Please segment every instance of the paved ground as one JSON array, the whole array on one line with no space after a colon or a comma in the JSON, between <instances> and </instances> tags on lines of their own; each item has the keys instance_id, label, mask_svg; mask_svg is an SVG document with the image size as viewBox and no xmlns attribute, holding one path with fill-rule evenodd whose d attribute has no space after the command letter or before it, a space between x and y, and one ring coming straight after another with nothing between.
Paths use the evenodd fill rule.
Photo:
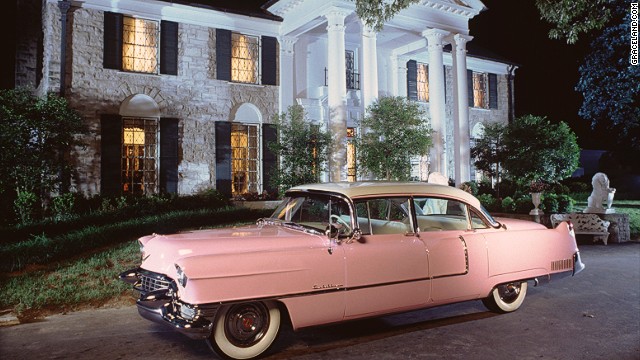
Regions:
<instances>
[{"instance_id":1,"label":"paved ground","mask_svg":"<svg viewBox=\"0 0 640 360\"><path fill-rule=\"evenodd\" d=\"M479 301L469 302L387 317L344 324L306 329L297 333L285 332L267 359L546 359L640 359L640 243L616 245L582 245L581 250L587 269L576 277L564 279L538 288L530 287L523 307L515 313L499 315L487 312ZM41 322L0 328L0 359L217 359L204 342L191 340L164 327L141 319L133 306L117 309L106 309L53 316Z\"/></svg>"}]
</instances>

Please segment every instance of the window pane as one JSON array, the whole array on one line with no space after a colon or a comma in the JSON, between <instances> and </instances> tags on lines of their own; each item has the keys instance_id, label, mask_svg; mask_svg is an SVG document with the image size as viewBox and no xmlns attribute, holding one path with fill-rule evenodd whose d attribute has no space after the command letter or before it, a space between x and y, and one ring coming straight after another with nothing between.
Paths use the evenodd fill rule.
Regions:
<instances>
[{"instance_id":1,"label":"window pane","mask_svg":"<svg viewBox=\"0 0 640 360\"><path fill-rule=\"evenodd\" d=\"M259 148L258 129L257 125L232 124L231 138L232 162L232 195L241 195L247 193L254 193L258 192L259 178Z\"/></svg>"},{"instance_id":2,"label":"window pane","mask_svg":"<svg viewBox=\"0 0 640 360\"><path fill-rule=\"evenodd\" d=\"M358 224L364 235L365 234L379 235L384 234L404 234L412 231L411 217L409 210L409 202L408 198L383 198L381 199L372 199L358 202L355 204L358 218Z\"/></svg>"},{"instance_id":3,"label":"window pane","mask_svg":"<svg viewBox=\"0 0 640 360\"><path fill-rule=\"evenodd\" d=\"M123 70L128 71L150 73L157 73L158 35L159 37L158 23L153 21L128 17L123 17L123 53L122 64Z\"/></svg>"},{"instance_id":4,"label":"window pane","mask_svg":"<svg viewBox=\"0 0 640 360\"><path fill-rule=\"evenodd\" d=\"M123 118L122 144L123 148L122 155L122 188L124 193L139 194L152 194L156 193L157 176L157 165L156 161L157 153L157 119L130 118Z\"/></svg>"},{"instance_id":5,"label":"window pane","mask_svg":"<svg viewBox=\"0 0 640 360\"><path fill-rule=\"evenodd\" d=\"M419 63L417 66L417 87L418 101L427 102L429 101L428 72L428 65Z\"/></svg>"},{"instance_id":6,"label":"window pane","mask_svg":"<svg viewBox=\"0 0 640 360\"><path fill-rule=\"evenodd\" d=\"M467 208L466 204L455 200L436 198L414 198L414 202L417 218L418 226L422 232L427 231L460 230L466 230L468 227L467 212Z\"/></svg>"},{"instance_id":7,"label":"window pane","mask_svg":"<svg viewBox=\"0 0 640 360\"><path fill-rule=\"evenodd\" d=\"M258 38L236 33L232 33L232 44L231 67L231 80L234 81L246 83L258 83L259 48Z\"/></svg>"},{"instance_id":8,"label":"window pane","mask_svg":"<svg viewBox=\"0 0 640 360\"><path fill-rule=\"evenodd\" d=\"M486 73L478 73L474 72L473 75L474 104L473 105L474 107L483 108L488 108L487 94L487 90Z\"/></svg>"}]
</instances>

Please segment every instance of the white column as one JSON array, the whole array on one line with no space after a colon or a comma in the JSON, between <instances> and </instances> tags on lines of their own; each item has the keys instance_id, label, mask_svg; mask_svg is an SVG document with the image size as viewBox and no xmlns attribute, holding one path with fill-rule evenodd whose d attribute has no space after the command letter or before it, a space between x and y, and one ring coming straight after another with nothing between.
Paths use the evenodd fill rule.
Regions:
<instances>
[{"instance_id":1,"label":"white column","mask_svg":"<svg viewBox=\"0 0 640 360\"><path fill-rule=\"evenodd\" d=\"M294 56L294 46L297 39L293 37L285 37L280 37L280 79L279 83L280 99L280 113L285 112L289 107L295 103L295 89Z\"/></svg>"},{"instance_id":2,"label":"white column","mask_svg":"<svg viewBox=\"0 0 640 360\"><path fill-rule=\"evenodd\" d=\"M329 162L329 171L330 181L346 181L346 134L347 124L346 101L346 75L345 52L345 29L344 20L349 13L339 9L332 9L329 13L324 16L327 18L328 46L327 52L328 58L327 64L328 72L328 94L329 116L329 126L333 139L334 143Z\"/></svg>"},{"instance_id":3,"label":"white column","mask_svg":"<svg viewBox=\"0 0 640 360\"><path fill-rule=\"evenodd\" d=\"M362 44L363 54L362 65L363 67L360 81L364 108L365 111L378 97L378 71L377 52L376 41L377 33L371 28L363 23L362 26Z\"/></svg>"},{"instance_id":4,"label":"white column","mask_svg":"<svg viewBox=\"0 0 640 360\"><path fill-rule=\"evenodd\" d=\"M454 146L455 168L455 178L456 186L470 180L470 139L467 79L466 46L466 42L470 41L473 37L459 34L455 34L452 38L453 77L454 121Z\"/></svg>"},{"instance_id":5,"label":"white column","mask_svg":"<svg viewBox=\"0 0 640 360\"><path fill-rule=\"evenodd\" d=\"M443 67L443 38L449 33L445 31L437 29L430 29L423 31L422 35L427 38L428 43L429 63L428 79L429 85L429 106L431 121L431 125L433 132L433 147L431 151L431 172L438 172L447 177L447 168L445 146L446 127L445 102L445 81Z\"/></svg>"}]
</instances>

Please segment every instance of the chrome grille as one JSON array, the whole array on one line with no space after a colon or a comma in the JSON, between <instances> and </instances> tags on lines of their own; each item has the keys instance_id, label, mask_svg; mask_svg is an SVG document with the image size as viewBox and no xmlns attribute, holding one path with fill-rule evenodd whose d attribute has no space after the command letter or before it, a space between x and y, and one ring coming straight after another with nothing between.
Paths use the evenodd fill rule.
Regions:
<instances>
[{"instance_id":1,"label":"chrome grille","mask_svg":"<svg viewBox=\"0 0 640 360\"><path fill-rule=\"evenodd\" d=\"M165 289L169 288L170 284L170 280L164 276L159 274L153 273L140 273L140 289L143 293L147 293L153 291Z\"/></svg>"}]
</instances>

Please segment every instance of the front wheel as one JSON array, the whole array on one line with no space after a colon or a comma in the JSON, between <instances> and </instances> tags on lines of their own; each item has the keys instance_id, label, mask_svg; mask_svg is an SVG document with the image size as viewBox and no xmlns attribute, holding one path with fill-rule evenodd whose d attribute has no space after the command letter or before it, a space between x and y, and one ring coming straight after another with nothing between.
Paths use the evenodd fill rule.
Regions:
<instances>
[{"instance_id":1,"label":"front wheel","mask_svg":"<svg viewBox=\"0 0 640 360\"><path fill-rule=\"evenodd\" d=\"M268 349L277 337L280 327L281 318L278 306L272 302L253 302L221 306L215 320L212 335L206 340L214 351L225 358L238 359L251 359L257 357Z\"/></svg>"},{"instance_id":2,"label":"front wheel","mask_svg":"<svg viewBox=\"0 0 640 360\"><path fill-rule=\"evenodd\" d=\"M527 289L527 281L518 282L503 284L496 286L488 297L482 300L484 305L491 311L503 313L511 312L517 310L522 304L526 295Z\"/></svg>"}]
</instances>

